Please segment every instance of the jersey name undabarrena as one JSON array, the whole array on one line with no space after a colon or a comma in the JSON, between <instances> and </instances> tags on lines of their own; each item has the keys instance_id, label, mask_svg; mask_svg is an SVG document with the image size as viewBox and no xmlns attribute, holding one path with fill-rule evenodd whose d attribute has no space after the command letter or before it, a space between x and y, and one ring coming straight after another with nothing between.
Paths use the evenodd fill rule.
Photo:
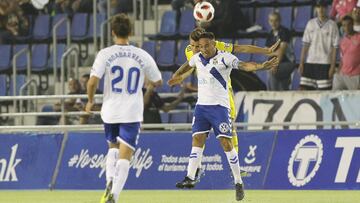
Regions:
<instances>
[{"instance_id":1,"label":"jersey name undabarrena","mask_svg":"<svg viewBox=\"0 0 360 203\"><path fill-rule=\"evenodd\" d=\"M217 51L216 55L209 59L204 58L200 53L195 54L189 61L189 65L192 67L196 67L198 80L198 99L197 104L204 105L220 105L230 109L229 100L229 84L231 70L234 68L238 68L239 61L237 57L229 53L225 52Z\"/></svg>"},{"instance_id":2,"label":"jersey name undabarrena","mask_svg":"<svg viewBox=\"0 0 360 203\"><path fill-rule=\"evenodd\" d=\"M97 55L91 70L91 75L101 79L104 75L104 95L101 113L102 120L106 123L124 123L141 122L143 119L143 96L142 89L145 77L154 82L161 80L161 74L153 58L148 53L141 49L130 45L114 45L101 50Z\"/></svg>"}]
</instances>

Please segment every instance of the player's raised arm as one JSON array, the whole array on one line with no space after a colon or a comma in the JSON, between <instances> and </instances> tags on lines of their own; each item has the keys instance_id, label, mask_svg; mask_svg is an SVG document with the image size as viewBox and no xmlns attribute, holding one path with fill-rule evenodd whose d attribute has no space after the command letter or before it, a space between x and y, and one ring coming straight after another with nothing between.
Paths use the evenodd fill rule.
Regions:
<instances>
[{"instance_id":1,"label":"player's raised arm","mask_svg":"<svg viewBox=\"0 0 360 203\"><path fill-rule=\"evenodd\" d=\"M191 67L187 61L182 65L181 65L179 69L173 74L171 79L167 82L169 86L173 86L174 85L179 84L184 80L191 75L195 68Z\"/></svg>"},{"instance_id":2,"label":"player's raised arm","mask_svg":"<svg viewBox=\"0 0 360 203\"><path fill-rule=\"evenodd\" d=\"M277 57L275 57L271 59L260 64L259 63L251 62L242 62L240 61L238 65L238 68L249 72L254 71L265 69L273 69L277 67L279 63L279 61Z\"/></svg>"},{"instance_id":3,"label":"player's raised arm","mask_svg":"<svg viewBox=\"0 0 360 203\"><path fill-rule=\"evenodd\" d=\"M260 47L252 45L244 45L234 44L233 52L236 53L248 53L259 54L263 54L269 56L276 56L280 53L277 52L277 50L281 42L279 39L277 42L270 47L269 48L265 47Z\"/></svg>"}]
</instances>

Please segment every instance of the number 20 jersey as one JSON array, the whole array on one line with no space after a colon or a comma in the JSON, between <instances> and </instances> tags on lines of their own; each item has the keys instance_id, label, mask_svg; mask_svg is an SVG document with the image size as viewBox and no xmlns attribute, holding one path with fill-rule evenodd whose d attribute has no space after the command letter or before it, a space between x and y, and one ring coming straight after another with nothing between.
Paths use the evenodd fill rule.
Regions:
<instances>
[{"instance_id":1,"label":"number 20 jersey","mask_svg":"<svg viewBox=\"0 0 360 203\"><path fill-rule=\"evenodd\" d=\"M124 123L141 122L143 119L143 96L142 89L145 77L151 81L155 82L161 80L161 74L153 58L145 51L131 45L114 45L101 50L97 55L91 70L91 76L94 76L100 79L104 76L104 92L103 103L101 111L101 116L104 123Z\"/></svg>"}]
</instances>

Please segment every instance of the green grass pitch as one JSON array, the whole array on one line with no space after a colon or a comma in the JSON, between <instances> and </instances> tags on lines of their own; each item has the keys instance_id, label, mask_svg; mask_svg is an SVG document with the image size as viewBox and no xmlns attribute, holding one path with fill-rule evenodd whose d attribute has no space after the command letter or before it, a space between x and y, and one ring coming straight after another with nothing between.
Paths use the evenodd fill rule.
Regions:
<instances>
[{"instance_id":1,"label":"green grass pitch","mask_svg":"<svg viewBox=\"0 0 360 203\"><path fill-rule=\"evenodd\" d=\"M187 190L183 191L175 190L127 190L122 193L120 201L122 203L236 203L234 191L230 190ZM245 199L240 202L249 203L355 203L360 202L360 191L322 191L316 190L306 191L264 190L247 190ZM58 190L53 191L35 190L27 190L21 191L8 190L4 191L0 191L0 202L3 203L98 203L103 191Z\"/></svg>"}]
</instances>

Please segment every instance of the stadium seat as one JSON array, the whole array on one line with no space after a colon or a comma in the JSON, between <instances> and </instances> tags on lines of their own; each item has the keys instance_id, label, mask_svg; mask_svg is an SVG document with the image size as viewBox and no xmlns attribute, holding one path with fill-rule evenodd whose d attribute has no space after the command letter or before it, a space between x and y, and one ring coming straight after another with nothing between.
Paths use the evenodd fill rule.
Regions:
<instances>
[{"instance_id":1,"label":"stadium seat","mask_svg":"<svg viewBox=\"0 0 360 203\"><path fill-rule=\"evenodd\" d=\"M169 123L169 114L165 112L161 112L160 114L162 123Z\"/></svg>"},{"instance_id":2,"label":"stadium seat","mask_svg":"<svg viewBox=\"0 0 360 203\"><path fill-rule=\"evenodd\" d=\"M97 21L96 30L96 36L99 38L101 35L100 30L101 32L101 25L106 19L106 18L105 14L98 13L96 17L96 23ZM90 15L89 23L89 27L88 32L87 39L92 40L94 35L94 30L93 23L94 23L93 19L93 15Z\"/></svg>"},{"instance_id":3,"label":"stadium seat","mask_svg":"<svg viewBox=\"0 0 360 203\"><path fill-rule=\"evenodd\" d=\"M301 37L298 37L294 38L294 48L295 60L297 64L299 63L301 55L302 43L302 39Z\"/></svg>"},{"instance_id":4,"label":"stadium seat","mask_svg":"<svg viewBox=\"0 0 360 203\"><path fill-rule=\"evenodd\" d=\"M155 61L156 59L156 42L154 41L144 41L142 45L142 49L143 49L152 56Z\"/></svg>"},{"instance_id":5,"label":"stadium seat","mask_svg":"<svg viewBox=\"0 0 360 203\"><path fill-rule=\"evenodd\" d=\"M160 30L159 35L167 37L174 36L177 34L177 30L176 15L176 11L166 11L163 15L162 17Z\"/></svg>"},{"instance_id":6,"label":"stadium seat","mask_svg":"<svg viewBox=\"0 0 360 203\"><path fill-rule=\"evenodd\" d=\"M292 75L291 90L298 90L300 86L300 79L301 77L299 72L297 68L293 71Z\"/></svg>"},{"instance_id":7,"label":"stadium seat","mask_svg":"<svg viewBox=\"0 0 360 203\"><path fill-rule=\"evenodd\" d=\"M39 116L38 115L36 124L39 125L56 125L60 122L59 121L60 116ZM53 105L44 105L42 108L41 112L54 112L54 110Z\"/></svg>"},{"instance_id":8,"label":"stadium seat","mask_svg":"<svg viewBox=\"0 0 360 203\"><path fill-rule=\"evenodd\" d=\"M11 64L11 52L12 48L11 45L0 45L0 54L1 58L0 63L0 72L5 72L10 70Z\"/></svg>"},{"instance_id":9,"label":"stadium seat","mask_svg":"<svg viewBox=\"0 0 360 203\"><path fill-rule=\"evenodd\" d=\"M27 65L27 53L25 52L18 56L18 57L16 61L16 70L19 71L26 71ZM13 56L25 48L27 48L30 46L27 44L19 44L14 46Z\"/></svg>"},{"instance_id":10,"label":"stadium seat","mask_svg":"<svg viewBox=\"0 0 360 203\"><path fill-rule=\"evenodd\" d=\"M66 39L67 31L67 25L66 20L62 22L61 25L59 25L56 31L57 40L64 40ZM52 30L51 31L51 36L53 33L53 29L56 23L57 23L61 20L68 17L66 14L58 14L52 17L52 22L51 26Z\"/></svg>"},{"instance_id":11,"label":"stadium seat","mask_svg":"<svg viewBox=\"0 0 360 203\"><path fill-rule=\"evenodd\" d=\"M178 52L176 60L176 65L180 66L184 64L187 60L186 58L185 51L186 47L189 45L189 41L187 40L183 40L179 41L180 46L179 47Z\"/></svg>"},{"instance_id":12,"label":"stadium seat","mask_svg":"<svg viewBox=\"0 0 360 203\"><path fill-rule=\"evenodd\" d=\"M163 71L161 72L162 78L163 82L164 81L163 85L157 88L157 92L162 93L169 93L171 92L171 88L167 83L167 82L171 77L173 73L174 72L168 71Z\"/></svg>"},{"instance_id":13,"label":"stadium seat","mask_svg":"<svg viewBox=\"0 0 360 203\"><path fill-rule=\"evenodd\" d=\"M268 71L266 70L262 70L260 71L256 71L256 75L262 80L260 81L264 82L267 86L268 82Z\"/></svg>"},{"instance_id":14,"label":"stadium seat","mask_svg":"<svg viewBox=\"0 0 360 203\"><path fill-rule=\"evenodd\" d=\"M15 37L15 40L18 44L18 42L23 43L28 40L31 40L33 35L33 16L27 16L26 18L28 19L29 27L29 29L27 33L25 34L19 35Z\"/></svg>"},{"instance_id":15,"label":"stadium seat","mask_svg":"<svg viewBox=\"0 0 360 203\"><path fill-rule=\"evenodd\" d=\"M37 41L48 40L50 37L50 16L48 15L38 15L35 20L33 30L33 39Z\"/></svg>"},{"instance_id":16,"label":"stadium seat","mask_svg":"<svg viewBox=\"0 0 360 203\"><path fill-rule=\"evenodd\" d=\"M268 22L268 18L269 14L273 11L273 8L269 7L259 7L261 8L257 8L256 13L257 16L255 24L259 25L263 28L262 30L266 32L270 31L271 29L271 28Z\"/></svg>"},{"instance_id":17,"label":"stadium seat","mask_svg":"<svg viewBox=\"0 0 360 203\"><path fill-rule=\"evenodd\" d=\"M179 26L179 34L182 36L188 37L188 36L195 27L195 20L193 16L193 10L191 9L186 9L181 12L181 14Z\"/></svg>"},{"instance_id":18,"label":"stadium seat","mask_svg":"<svg viewBox=\"0 0 360 203\"><path fill-rule=\"evenodd\" d=\"M292 15L292 11L293 11L292 7L280 7L279 10L279 12L281 16L281 24L287 28L291 30L292 26L293 19Z\"/></svg>"},{"instance_id":19,"label":"stadium seat","mask_svg":"<svg viewBox=\"0 0 360 203\"><path fill-rule=\"evenodd\" d=\"M31 70L34 72L39 72L46 71L47 69L47 64L49 53L49 51L48 44L36 44L32 46L32 54L31 59L32 57L31 64Z\"/></svg>"},{"instance_id":20,"label":"stadium seat","mask_svg":"<svg viewBox=\"0 0 360 203\"><path fill-rule=\"evenodd\" d=\"M156 61L157 63L160 67L168 70L174 66L175 57L176 47L176 42L174 41L162 41L160 45L160 48L156 56L157 56Z\"/></svg>"},{"instance_id":21,"label":"stadium seat","mask_svg":"<svg viewBox=\"0 0 360 203\"><path fill-rule=\"evenodd\" d=\"M17 75L16 78L16 95L20 95L20 90L21 86L25 84L26 80L26 76L24 75ZM9 95L14 95L13 84L13 80L11 76L10 80L9 89Z\"/></svg>"},{"instance_id":22,"label":"stadium seat","mask_svg":"<svg viewBox=\"0 0 360 203\"><path fill-rule=\"evenodd\" d=\"M62 56L66 49L66 45L64 44L57 44L57 45L56 49L57 47L56 63L57 69L60 69L61 65L61 60ZM53 46L52 49L51 49L49 58L48 63L48 70L50 70L50 73L53 69L53 56L54 52L53 51Z\"/></svg>"},{"instance_id":23,"label":"stadium seat","mask_svg":"<svg viewBox=\"0 0 360 203\"><path fill-rule=\"evenodd\" d=\"M0 75L0 96L5 96L9 95L7 93L7 76L3 74L4 75Z\"/></svg>"},{"instance_id":24,"label":"stadium seat","mask_svg":"<svg viewBox=\"0 0 360 203\"><path fill-rule=\"evenodd\" d=\"M86 39L87 34L88 22L88 14L86 13L77 13L73 16L72 20L71 29L71 39L76 42L82 41Z\"/></svg>"},{"instance_id":25,"label":"stadium seat","mask_svg":"<svg viewBox=\"0 0 360 203\"><path fill-rule=\"evenodd\" d=\"M236 56L242 61L250 61L251 59L251 54L243 53L235 53ZM241 38L243 39L238 39L236 42L236 44L243 45L252 45L252 41L254 40L247 38Z\"/></svg>"},{"instance_id":26,"label":"stadium seat","mask_svg":"<svg viewBox=\"0 0 360 203\"><path fill-rule=\"evenodd\" d=\"M294 20L293 27L296 32L304 32L307 22L311 19L312 7L310 6L302 6L296 8L296 12Z\"/></svg>"},{"instance_id":27,"label":"stadium seat","mask_svg":"<svg viewBox=\"0 0 360 203\"><path fill-rule=\"evenodd\" d=\"M256 63L261 63L267 60L267 57L265 55L261 54L252 54L252 56L251 61L258 62ZM261 47L265 47L266 39L262 38L257 38L259 39L255 39L254 44L255 45Z\"/></svg>"},{"instance_id":28,"label":"stadium seat","mask_svg":"<svg viewBox=\"0 0 360 203\"><path fill-rule=\"evenodd\" d=\"M187 112L171 113L171 110L170 112L170 123L188 123L189 121L189 114Z\"/></svg>"}]
</instances>

